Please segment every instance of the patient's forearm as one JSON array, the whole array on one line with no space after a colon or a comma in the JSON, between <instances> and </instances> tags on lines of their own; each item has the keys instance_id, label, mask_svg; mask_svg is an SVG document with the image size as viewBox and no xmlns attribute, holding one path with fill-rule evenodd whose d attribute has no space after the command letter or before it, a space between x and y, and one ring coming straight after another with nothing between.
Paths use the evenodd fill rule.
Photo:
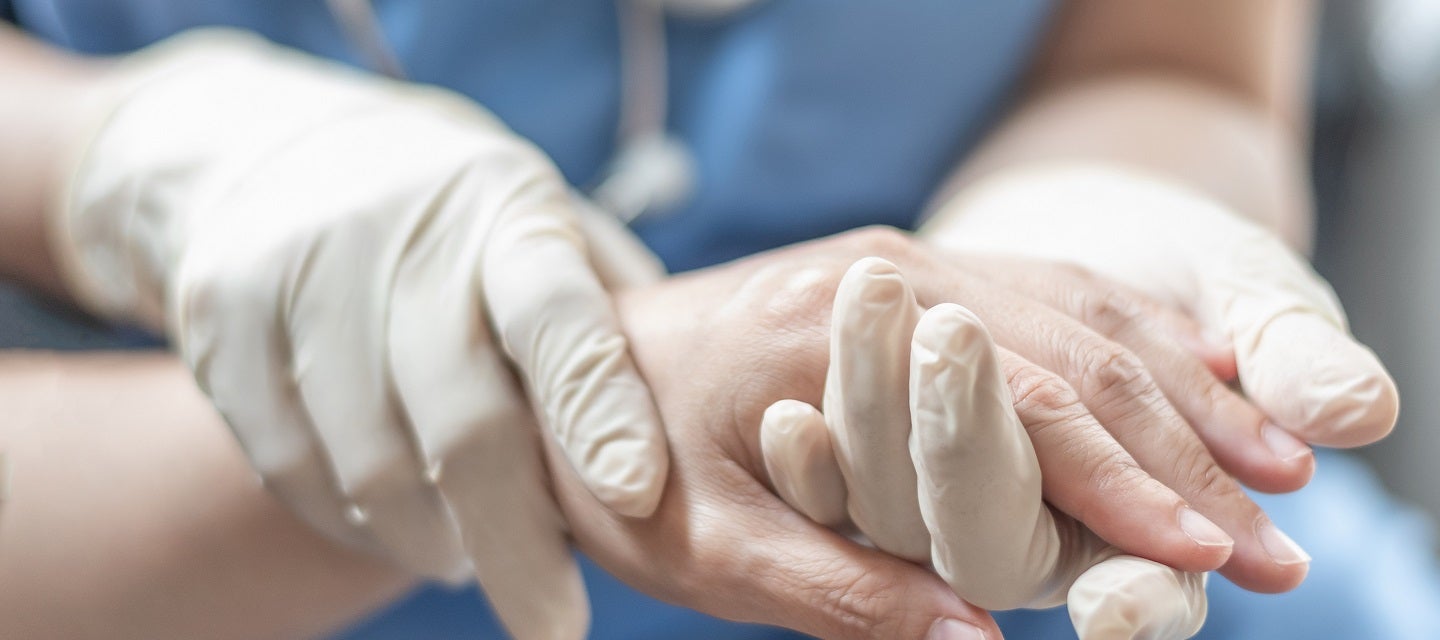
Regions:
<instances>
[{"instance_id":1,"label":"patient's forearm","mask_svg":"<svg viewBox=\"0 0 1440 640\"><path fill-rule=\"evenodd\" d=\"M265 492L247 466L243 454L180 363L164 355L65 356L0 354L0 448L8 455L12 476L10 496L0 507L0 624L6 637L211 638L308 637L323 633L402 593L410 580L377 562L338 547L308 529Z\"/></svg>"},{"instance_id":2,"label":"patient's forearm","mask_svg":"<svg viewBox=\"0 0 1440 640\"><path fill-rule=\"evenodd\" d=\"M45 241L44 212L60 188L60 168L84 119L85 96L103 72L103 64L61 52L34 39L7 24L0 22L0 111L0 221L0 278L16 281L50 295L61 296L64 292Z\"/></svg>"}]
</instances>

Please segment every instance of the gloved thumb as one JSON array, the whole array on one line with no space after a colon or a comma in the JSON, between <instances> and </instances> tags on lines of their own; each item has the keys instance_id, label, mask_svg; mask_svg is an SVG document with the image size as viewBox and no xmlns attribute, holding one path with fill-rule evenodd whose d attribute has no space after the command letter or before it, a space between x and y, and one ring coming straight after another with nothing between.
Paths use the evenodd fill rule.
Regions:
<instances>
[{"instance_id":1,"label":"gloved thumb","mask_svg":"<svg viewBox=\"0 0 1440 640\"><path fill-rule=\"evenodd\" d=\"M1069 614L1077 634L1083 640L1162 640L1192 637L1199 632L1206 619L1208 607L1205 585L1208 574L1182 572L1152 561L1128 555L1115 555L1092 567L1078 578L1068 593Z\"/></svg>"},{"instance_id":2,"label":"gloved thumb","mask_svg":"<svg viewBox=\"0 0 1440 640\"><path fill-rule=\"evenodd\" d=\"M1398 396L1394 382L1372 351L1357 342L1349 333L1341 308L1329 286L1276 238L1244 221L1234 220L1230 243L1210 258L1219 262L1208 269L1197 269L1201 321L1232 339L1240 382L1246 394L1280 426L1314 444L1341 447L1361 446L1383 438L1394 427L1398 412Z\"/></svg>"}]
</instances>

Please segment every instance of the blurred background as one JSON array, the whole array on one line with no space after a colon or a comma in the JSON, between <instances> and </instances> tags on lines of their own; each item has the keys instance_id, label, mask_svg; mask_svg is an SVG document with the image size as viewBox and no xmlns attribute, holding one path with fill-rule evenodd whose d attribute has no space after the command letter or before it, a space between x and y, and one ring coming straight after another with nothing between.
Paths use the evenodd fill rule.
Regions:
<instances>
[{"instance_id":1,"label":"blurred background","mask_svg":"<svg viewBox=\"0 0 1440 640\"><path fill-rule=\"evenodd\" d=\"M1325 4L1314 82L1314 179L1318 212L1315 260L1319 271L1334 285L1346 307L1355 334L1377 351L1399 382L1402 400L1401 422L1392 437L1361 452L1398 496L1440 518L1440 367L1440 186L1440 3L1433 0L1333 0ZM0 348L90 348L158 346L156 341L140 333L107 329L0 287Z\"/></svg>"},{"instance_id":2,"label":"blurred background","mask_svg":"<svg viewBox=\"0 0 1440 640\"><path fill-rule=\"evenodd\" d=\"M1318 270L1331 282L1344 303L1355 334L1378 353L1398 381L1401 398L1401 418L1393 436L1361 452L1396 494L1440 518L1440 379L1440 208L1440 3L1429 0L1333 0L1326 4L1315 73L1314 176L1318 213L1315 259Z\"/></svg>"}]
</instances>

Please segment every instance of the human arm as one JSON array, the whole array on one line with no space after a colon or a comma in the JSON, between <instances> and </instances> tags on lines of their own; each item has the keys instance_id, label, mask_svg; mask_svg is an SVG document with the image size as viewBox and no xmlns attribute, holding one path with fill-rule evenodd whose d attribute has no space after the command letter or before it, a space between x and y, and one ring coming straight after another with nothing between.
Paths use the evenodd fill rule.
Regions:
<instances>
[{"instance_id":1,"label":"human arm","mask_svg":"<svg viewBox=\"0 0 1440 640\"><path fill-rule=\"evenodd\" d=\"M402 593L415 579L377 559L332 543L297 518L259 484L236 443L181 363L169 355L121 353L60 355L12 352L0 354L0 403L7 415L0 423L0 451L6 451L13 485L0 509L0 614L7 636L22 638L315 637L332 631Z\"/></svg>"},{"instance_id":2,"label":"human arm","mask_svg":"<svg viewBox=\"0 0 1440 640\"><path fill-rule=\"evenodd\" d=\"M1125 0L1063 2L1038 51L1018 101L976 151L961 164L932 204L938 205L991 174L1060 162L1081 162L1135 168L1184 185L1273 231L1301 252L1310 245L1312 215L1307 173L1309 60L1315 21L1315 3L1301 0L1256 3L1239 0L1199 3L1148 3Z\"/></svg>"},{"instance_id":3,"label":"human arm","mask_svg":"<svg viewBox=\"0 0 1440 640\"><path fill-rule=\"evenodd\" d=\"M0 176L5 176L0 191L0 277L53 297L64 297L64 288L45 232L45 208L63 179L64 154L85 118L85 95L104 72L99 60L68 55L36 42L9 24L0 20L0 81L7 89L0 97L0 150Z\"/></svg>"},{"instance_id":4,"label":"human arm","mask_svg":"<svg viewBox=\"0 0 1440 640\"><path fill-rule=\"evenodd\" d=\"M1217 463L1249 486L1268 491L1294 490L1308 481L1314 465L1300 440L1327 446L1353 446L1379 439L1393 426L1398 405L1393 384L1374 355L1350 337L1334 294L1276 234L1303 246L1309 214L1304 178L1303 105L1308 4L1298 3L1134 3L1118 2L1071 3L1062 11L1022 101L936 201L933 215L921 232L929 241L956 251L956 257L1073 316L1092 318L1096 327L1155 375L1135 390L1174 398L1179 414L1144 416L1166 438L1130 437L1123 444L1145 465L1164 458L1178 474L1161 478L1214 515L1238 543L1225 575L1246 587L1267 591L1289 589L1304 579L1305 563L1280 561L1272 552L1280 547L1260 536L1268 525L1229 474L1213 473ZM1109 281L1119 283L1194 319L1225 349L1232 349L1246 403L1240 403L1201 373L1174 366L1158 344L1139 344L1112 320L1133 317L1133 308ZM1084 268L1045 279L1011 277L1015 257ZM1213 400L1187 404L1186 396ZM986 320L999 335L1006 329Z\"/></svg>"},{"instance_id":5,"label":"human arm","mask_svg":"<svg viewBox=\"0 0 1440 640\"><path fill-rule=\"evenodd\" d=\"M215 412L193 386L185 369L169 357L117 355L99 359L14 360L4 399L21 417L7 423L0 445L12 453L17 476L12 499L0 513L0 607L11 629L57 631L68 637L292 637L313 635L339 626L397 594L412 578L314 534L257 484ZM919 638L938 617L968 619L995 633L984 614L961 603L937 578L903 561L864 549L794 517L755 480L729 473L708 477L715 464L689 471L667 494L667 503L708 505L726 531L670 529L634 549L644 574L626 576L653 586L652 593L673 600L691 596L690 604L723 615L816 630L848 630L841 637L875 637L876 630L895 629ZM574 522L592 535L613 520L620 527L646 528L645 521L613 516L574 475L567 475L569 498L585 504L587 520ZM658 327L708 310L702 297L687 308L656 290L649 310L639 309L645 293L627 298L633 314L653 315ZM747 528L776 520L799 537L774 550L764 528ZM914 596L871 609L870 596L891 587ZM756 566L730 562L746 549L769 562L760 575ZM722 388L694 402L720 404L732 391ZM63 464L46 465L47 452L68 451ZM765 600L761 593L787 596L785 607ZM662 519L671 523L684 512L665 507ZM716 496L745 496L739 502L715 501ZM694 431L691 443L714 433ZM566 466L560 453L550 463ZM727 377L735 368L714 371ZM864 574L863 584L847 583Z\"/></svg>"},{"instance_id":6,"label":"human arm","mask_svg":"<svg viewBox=\"0 0 1440 640\"><path fill-rule=\"evenodd\" d=\"M962 603L942 580L909 561L857 545L792 512L768 488L758 425L766 406L785 397L819 404L827 365L832 297L843 273L857 258L886 253L915 277L917 298L929 304L962 299L994 310L1027 305L984 287L981 279L944 262L896 232L869 230L848 234L625 291L617 301L640 366L654 386L676 455L666 496L652 519L624 518L604 508L572 473L557 448L548 448L560 504L575 540L594 558L618 576L657 597L728 618L773 623L832 638L923 637L939 619L962 619L998 638L986 615ZM1007 363L1006 376L1018 400L1015 411L1030 427L1042 473L1060 477L1074 495L1088 495L1095 506L1084 517L1109 521L1107 532L1147 545L1136 552L1199 571L1218 567L1229 552L1223 540L1200 544L1179 519L1185 501L1152 479L1119 449L1075 398L1059 392L1055 376L1017 357ZM156 461L183 454L186 440L161 439L131 452L153 469ZM1028 319L1017 309L1010 318L1018 323L1054 321L1058 352L1067 352L1066 322L1050 313ZM342 610L317 607L304 624L326 626L343 619ZM87 487L56 484L45 499L62 504ZM96 380L121 399L129 392L123 375ZM165 511L158 527L187 527L187 512ZM191 393L189 382L172 368L167 394ZM149 401L134 411L163 415L169 404L136 394ZM63 524L86 530L104 529L104 521L79 518ZM123 619L96 599L94 616L114 623ZM66 527L43 521L35 525L60 540ZM278 601L287 597L287 582L269 585ZM142 580L145 567L121 567L132 572L125 580ZM921 521L917 502L898 512ZM31 485L17 482L15 501ZM77 459L87 450L83 442L73 445ZM208 488L198 481L193 488L202 497ZM194 557L176 557L177 565L198 560ZM357 612L363 603L350 603L344 611ZM1125 479L1095 486L1093 479ZM3 517L26 517L18 508Z\"/></svg>"},{"instance_id":7,"label":"human arm","mask_svg":"<svg viewBox=\"0 0 1440 640\"><path fill-rule=\"evenodd\" d=\"M596 228L545 155L470 100L442 89L377 78L237 32L200 30L113 60L79 81L78 116L49 131L54 154L37 156L46 171L32 178L40 195L15 210L31 233L24 243L77 305L99 315L165 332L240 439L269 488L313 525L344 542L379 553L422 575L451 581L477 575L502 619L522 638L583 635L587 620L583 589L544 486L544 470L530 428L554 428L591 487L609 505L632 518L648 515L663 488L667 453L650 394L634 369L605 287L610 279L659 278L659 266L636 240L615 227L593 253L587 243ZM51 106L58 91L36 91L17 97L14 127ZM8 32L39 64L68 65L71 58Z\"/></svg>"}]
</instances>

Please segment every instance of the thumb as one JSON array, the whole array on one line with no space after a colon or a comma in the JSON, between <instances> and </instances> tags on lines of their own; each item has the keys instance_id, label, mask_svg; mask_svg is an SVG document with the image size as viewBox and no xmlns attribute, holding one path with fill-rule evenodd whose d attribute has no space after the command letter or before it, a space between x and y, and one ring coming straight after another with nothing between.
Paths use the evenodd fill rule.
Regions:
<instances>
[{"instance_id":1,"label":"thumb","mask_svg":"<svg viewBox=\"0 0 1440 640\"><path fill-rule=\"evenodd\" d=\"M1278 424L1312 443L1329 446L1350 447L1371 443L1387 435L1396 422L1399 398L1393 381L1374 353L1350 336L1341 307L1329 286L1281 242L1264 230L1234 218L1229 242L1206 259L1213 261L1211 268L1197 269L1199 312L1204 321L1233 341L1240 384L1248 396Z\"/></svg>"},{"instance_id":2,"label":"thumb","mask_svg":"<svg viewBox=\"0 0 1440 640\"><path fill-rule=\"evenodd\" d=\"M1113 640L1190 638L1200 631L1206 618L1208 607L1205 586L1207 574L1182 572L1152 561L1128 555L1113 555L1083 573L1070 589L1068 595L1069 612L1075 630L1082 640ZM1109 554L1119 553L1111 547Z\"/></svg>"},{"instance_id":3,"label":"thumb","mask_svg":"<svg viewBox=\"0 0 1440 640\"><path fill-rule=\"evenodd\" d=\"M873 639L960 640L1001 639L1001 632L987 613L960 600L940 578L920 566L872 548L864 547L819 525L794 512L757 484L752 496L738 499L746 506L744 517L726 518L713 539L727 542L719 552L727 554L735 574L710 585L728 585L722 592L711 590L701 596L708 604L720 604L718 615L786 627L822 638L837 640Z\"/></svg>"}]
</instances>

